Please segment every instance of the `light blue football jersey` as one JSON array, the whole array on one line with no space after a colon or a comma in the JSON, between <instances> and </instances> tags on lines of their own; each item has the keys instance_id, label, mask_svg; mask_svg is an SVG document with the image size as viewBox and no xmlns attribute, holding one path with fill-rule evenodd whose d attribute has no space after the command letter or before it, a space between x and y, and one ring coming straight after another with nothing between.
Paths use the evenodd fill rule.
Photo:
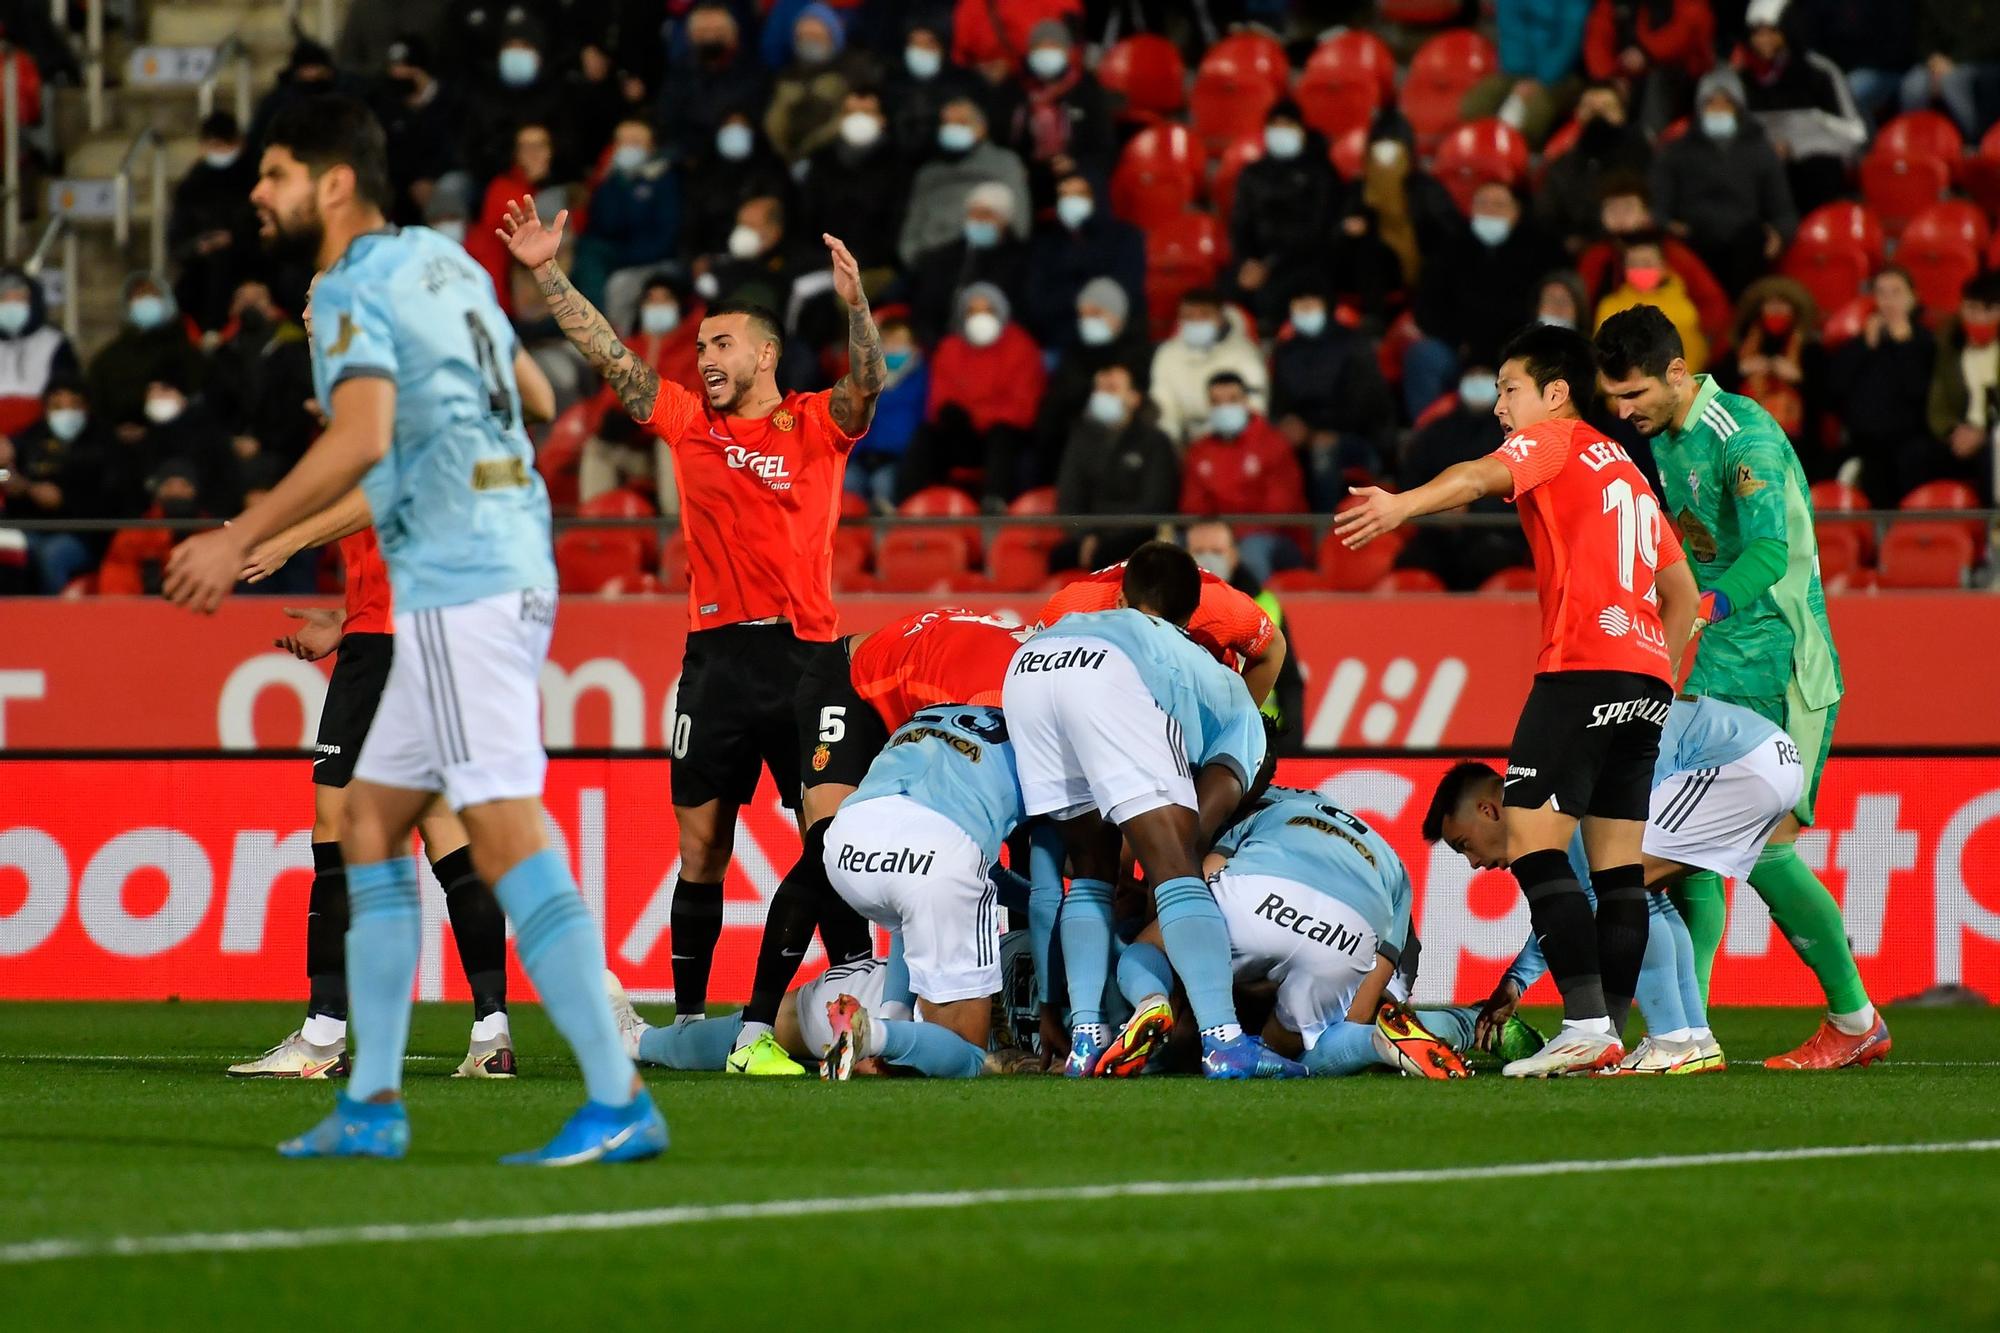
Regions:
<instances>
[{"instance_id":1,"label":"light blue football jersey","mask_svg":"<svg viewBox=\"0 0 2000 1333\"><path fill-rule=\"evenodd\" d=\"M1746 708L1711 698L1675 699L1663 727L1652 786L1656 789L1676 775L1720 768L1744 758L1760 746L1785 734L1778 726Z\"/></svg>"},{"instance_id":2,"label":"light blue football jersey","mask_svg":"<svg viewBox=\"0 0 2000 1333\"><path fill-rule=\"evenodd\" d=\"M950 819L978 845L989 864L997 858L1008 835L1026 816L1013 752L1000 710L986 707L964 706L921 710L893 734L849 802L899 794Z\"/></svg>"},{"instance_id":3,"label":"light blue football jersey","mask_svg":"<svg viewBox=\"0 0 2000 1333\"><path fill-rule=\"evenodd\" d=\"M1272 786L1253 812L1224 831L1214 847L1231 855L1226 871L1233 875L1262 875L1286 879L1313 889L1354 909L1375 930L1380 954L1399 959L1409 937L1412 891L1407 870L1391 845L1363 821L1314 792Z\"/></svg>"},{"instance_id":4,"label":"light blue football jersey","mask_svg":"<svg viewBox=\"0 0 2000 1333\"><path fill-rule=\"evenodd\" d=\"M1178 725L1193 768L1220 761L1235 769L1247 789L1264 759L1266 743L1262 717L1240 675L1227 668L1173 624L1130 607L1097 612L1072 613L1031 639L1017 652L1010 673L1048 661L1038 669L1084 670L1090 666L1087 655L1060 666L1054 656L1063 640L1086 637L1110 644L1127 657L1161 709Z\"/></svg>"},{"instance_id":5,"label":"light blue football jersey","mask_svg":"<svg viewBox=\"0 0 2000 1333\"><path fill-rule=\"evenodd\" d=\"M490 277L458 244L428 228L410 227L361 235L321 277L313 295L312 369L317 400L331 414L335 389L349 378L372 376L392 380L397 388L394 430L390 450L363 478L398 612L437 608L524 589L556 587L548 497L525 432L513 366L516 336L495 298Z\"/></svg>"}]
</instances>

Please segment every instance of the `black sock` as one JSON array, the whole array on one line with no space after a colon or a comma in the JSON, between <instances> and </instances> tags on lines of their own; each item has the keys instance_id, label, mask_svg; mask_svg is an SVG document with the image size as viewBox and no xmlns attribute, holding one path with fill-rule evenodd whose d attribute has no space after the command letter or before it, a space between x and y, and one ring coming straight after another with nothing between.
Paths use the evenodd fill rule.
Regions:
<instances>
[{"instance_id":1,"label":"black sock","mask_svg":"<svg viewBox=\"0 0 2000 1333\"><path fill-rule=\"evenodd\" d=\"M310 989L308 1013L343 1020L347 1017L347 991L344 937L348 922L348 900L344 863L338 841L311 844L314 867L306 929L306 962Z\"/></svg>"},{"instance_id":2,"label":"black sock","mask_svg":"<svg viewBox=\"0 0 2000 1333\"><path fill-rule=\"evenodd\" d=\"M469 845L432 862L432 868L445 893L448 913L460 961L472 991L476 1021L507 1010L506 993L505 915L491 891L475 870Z\"/></svg>"},{"instance_id":3,"label":"black sock","mask_svg":"<svg viewBox=\"0 0 2000 1333\"><path fill-rule=\"evenodd\" d=\"M1514 861L1511 868L1528 902L1534 934L1540 943L1551 974L1563 998L1566 1019L1579 1022L1608 1016L1598 955L1597 928L1589 902L1574 874L1564 852L1550 849L1530 853Z\"/></svg>"},{"instance_id":4,"label":"black sock","mask_svg":"<svg viewBox=\"0 0 2000 1333\"><path fill-rule=\"evenodd\" d=\"M1642 864L1633 864L1592 871L1592 882L1597 895L1596 932L1603 993L1614 1030L1622 1034L1643 962L1650 924Z\"/></svg>"},{"instance_id":5,"label":"black sock","mask_svg":"<svg viewBox=\"0 0 2000 1333\"><path fill-rule=\"evenodd\" d=\"M824 913L823 897L836 897L826 879L822 860L826 830L831 820L814 825L806 834L800 858L782 879L772 899L760 941L751 997L742 1014L745 1023L775 1024L777 1012Z\"/></svg>"},{"instance_id":6,"label":"black sock","mask_svg":"<svg viewBox=\"0 0 2000 1333\"><path fill-rule=\"evenodd\" d=\"M677 880L670 908L671 965L677 1016L702 1017L706 1009L709 976L723 921L723 884L695 882L684 875Z\"/></svg>"}]
</instances>

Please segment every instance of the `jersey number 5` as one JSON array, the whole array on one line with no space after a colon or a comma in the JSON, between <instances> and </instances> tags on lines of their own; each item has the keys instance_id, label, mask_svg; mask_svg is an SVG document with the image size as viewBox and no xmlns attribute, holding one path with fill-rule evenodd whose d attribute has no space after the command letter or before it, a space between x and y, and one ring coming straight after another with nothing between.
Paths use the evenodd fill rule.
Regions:
<instances>
[{"instance_id":1,"label":"jersey number 5","mask_svg":"<svg viewBox=\"0 0 2000 1333\"><path fill-rule=\"evenodd\" d=\"M1634 590L1635 564L1642 563L1649 572L1656 570L1658 555L1658 528L1662 511L1650 490L1636 494L1629 480L1617 477L1605 485L1603 493L1603 513L1616 515L1618 530L1618 564L1620 586L1627 591ZM1658 594L1649 580L1644 599L1653 602Z\"/></svg>"},{"instance_id":2,"label":"jersey number 5","mask_svg":"<svg viewBox=\"0 0 2000 1333\"><path fill-rule=\"evenodd\" d=\"M511 429L515 423L512 397L508 391L493 341L475 312L468 310L465 315L481 377L485 385L489 415L504 429Z\"/></svg>"}]
</instances>

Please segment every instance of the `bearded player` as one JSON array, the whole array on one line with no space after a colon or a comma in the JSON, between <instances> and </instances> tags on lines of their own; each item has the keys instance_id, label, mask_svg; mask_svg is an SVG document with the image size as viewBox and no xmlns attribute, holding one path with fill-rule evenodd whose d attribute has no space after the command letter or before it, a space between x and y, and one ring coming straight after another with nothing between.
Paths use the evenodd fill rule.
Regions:
<instances>
[{"instance_id":1,"label":"bearded player","mask_svg":"<svg viewBox=\"0 0 2000 1333\"><path fill-rule=\"evenodd\" d=\"M671 452L689 558L690 630L672 725L672 785L682 867L669 918L676 1008L695 1018L705 1013L709 974L722 923L723 880L733 849L738 810L754 795L760 767L768 769L785 805L797 811L802 800L795 712L797 685L816 664L837 655L838 621L831 594L831 552L847 456L867 430L888 371L854 257L840 240L826 235L836 292L850 309L850 371L829 391L783 395L775 383L783 336L777 315L757 305L725 300L709 307L695 344L704 395L665 380L624 346L603 316L578 292L557 263L567 212L544 227L529 200L516 200L498 233L517 260L532 271L559 326L616 394L633 420L667 443ZM768 1023L747 1023L733 1072L790 1072L797 1068L770 1037ZM866 925L832 898L834 939L825 941L830 955L867 956ZM809 848L793 871L813 876L819 859Z\"/></svg>"},{"instance_id":2,"label":"bearded player","mask_svg":"<svg viewBox=\"0 0 2000 1333\"><path fill-rule=\"evenodd\" d=\"M1626 1056L1619 1035L1635 991L1649 932L1642 845L1661 730L1670 706L1674 673L1694 618L1696 593L1684 556L1645 479L1622 448L1584 423L1580 406L1596 388L1596 367L1589 341L1569 330L1539 324L1516 335L1502 351L1495 414L1510 434L1495 453L1450 467L1428 483L1402 494L1357 487L1362 503L1336 517L1336 532L1355 550L1418 515L1445 512L1494 495L1517 502L1536 566L1544 646L1511 746L1503 796L1508 855L1565 1006L1565 1027L1541 1052L1503 1067L1509 1077L1541 1077L1611 1068ZM1568 860L1567 848L1580 823L1598 901L1595 914Z\"/></svg>"},{"instance_id":3,"label":"bearded player","mask_svg":"<svg viewBox=\"0 0 2000 1333\"><path fill-rule=\"evenodd\" d=\"M1765 1061L1773 1069L1825 1069L1867 1064L1890 1050L1890 1033L1863 986L1837 902L1796 851L1799 829L1811 822L1844 687L1820 579L1809 489L1799 459L1782 429L1753 399L1723 392L1711 377L1689 373L1678 331L1656 307L1639 306L1608 319L1596 337L1605 391L1620 414L1652 442L1669 507L1678 522L1702 598L1695 658L1686 691L1747 708L1787 731L1809 770L1803 792L1750 869L1748 879L1793 948L1814 972L1825 994L1829 1014L1801 1046ZM1704 992L1728 910L1720 876L1706 871L1682 884L1675 895L1692 933Z\"/></svg>"}]
</instances>

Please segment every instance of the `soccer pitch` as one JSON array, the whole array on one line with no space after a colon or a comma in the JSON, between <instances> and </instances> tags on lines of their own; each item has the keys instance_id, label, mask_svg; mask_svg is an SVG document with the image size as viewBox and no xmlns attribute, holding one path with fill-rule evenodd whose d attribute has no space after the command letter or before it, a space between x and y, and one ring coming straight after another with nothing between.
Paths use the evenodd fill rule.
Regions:
<instances>
[{"instance_id":1,"label":"soccer pitch","mask_svg":"<svg viewBox=\"0 0 2000 1333\"><path fill-rule=\"evenodd\" d=\"M1990 1011L1889 1011L1897 1048L1886 1065L1835 1074L1767 1074L1755 1061L1805 1036L1818 1016L1801 1010L1718 1011L1732 1070L1693 1079L1432 1083L1386 1077L1222 1086L1185 1078L1080 1084L1032 1076L959 1083L869 1079L841 1086L647 1071L674 1138L662 1162L540 1172L496 1165L498 1154L541 1143L581 1096L574 1070L537 1008L521 1006L514 1023L525 1074L513 1083L448 1080L463 1047L464 1007L419 1006L411 1046L412 1153L405 1163L280 1161L272 1145L317 1119L332 1096L327 1084L226 1080L221 1068L295 1022L297 1005L0 1005L0 1297L8 1327L680 1327L1301 1327L1326 1325L1992 1327L2000 1314L2000 1068Z\"/></svg>"}]
</instances>

